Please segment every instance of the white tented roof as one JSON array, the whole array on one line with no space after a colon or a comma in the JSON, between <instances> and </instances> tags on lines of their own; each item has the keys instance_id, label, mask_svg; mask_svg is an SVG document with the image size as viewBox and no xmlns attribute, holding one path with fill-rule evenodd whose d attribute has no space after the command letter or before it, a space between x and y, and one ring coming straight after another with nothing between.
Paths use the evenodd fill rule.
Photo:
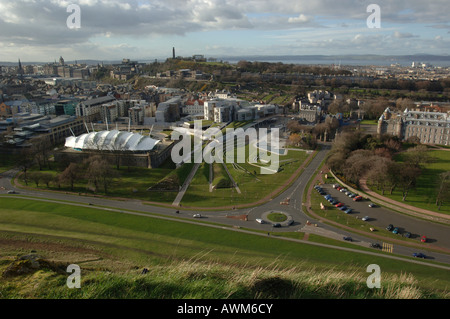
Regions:
<instances>
[{"instance_id":1,"label":"white tented roof","mask_svg":"<svg viewBox=\"0 0 450 319\"><path fill-rule=\"evenodd\" d=\"M150 151L161 141L136 133L113 130L111 131L103 131L84 134L77 137L70 137L66 138L65 146L69 148L85 150L116 151Z\"/></svg>"}]
</instances>

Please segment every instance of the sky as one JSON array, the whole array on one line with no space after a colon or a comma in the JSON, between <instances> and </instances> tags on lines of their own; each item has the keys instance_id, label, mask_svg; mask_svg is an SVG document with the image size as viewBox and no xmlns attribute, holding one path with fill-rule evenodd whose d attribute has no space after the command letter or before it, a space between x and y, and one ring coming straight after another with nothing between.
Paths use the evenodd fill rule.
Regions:
<instances>
[{"instance_id":1,"label":"sky","mask_svg":"<svg viewBox=\"0 0 450 319\"><path fill-rule=\"evenodd\" d=\"M185 56L200 54L210 57L262 55L335 55L358 54L400 55L421 54L450 55L450 25L448 11L448 0L248 0L138 0L134 1L80 0L67 1L45 0L0 0L0 61L14 62L20 59L24 62L51 62L63 56L66 61L89 59L109 61L129 58L135 60L150 60L171 57L172 47L176 47L176 55ZM369 4L376 4L379 11L368 11ZM67 10L70 4L78 5L79 11ZM369 27L379 21L379 27ZM79 28L68 28L77 24ZM373 18L379 12L378 19Z\"/></svg>"}]
</instances>

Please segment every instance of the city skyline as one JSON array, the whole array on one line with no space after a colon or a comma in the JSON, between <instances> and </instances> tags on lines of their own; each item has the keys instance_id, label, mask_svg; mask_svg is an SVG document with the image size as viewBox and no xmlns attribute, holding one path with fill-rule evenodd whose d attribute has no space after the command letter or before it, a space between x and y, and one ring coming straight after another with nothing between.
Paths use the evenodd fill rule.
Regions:
<instances>
[{"instance_id":1,"label":"city skyline","mask_svg":"<svg viewBox=\"0 0 450 319\"><path fill-rule=\"evenodd\" d=\"M250 1L240 2L235 0L149 1L103 1L91 0L69 1L1 1L0 2L0 61L16 62L19 57L22 62L33 61L49 61L62 55L67 60L97 59L110 60L119 60L126 57L136 60L171 57L172 47L176 47L177 55L188 56L195 54L203 54L208 57L254 55L342 55L357 54L399 55L422 54L448 55L450 47L450 26L444 13L446 1L435 0L425 3L421 1L379 1L375 3L380 9L380 28L369 28L368 21L372 13L367 10L372 1L360 0L346 0L336 3L328 0L310 1ZM80 9L80 28L70 29L66 23L72 12L67 10L70 4L77 4Z\"/></svg>"}]
</instances>

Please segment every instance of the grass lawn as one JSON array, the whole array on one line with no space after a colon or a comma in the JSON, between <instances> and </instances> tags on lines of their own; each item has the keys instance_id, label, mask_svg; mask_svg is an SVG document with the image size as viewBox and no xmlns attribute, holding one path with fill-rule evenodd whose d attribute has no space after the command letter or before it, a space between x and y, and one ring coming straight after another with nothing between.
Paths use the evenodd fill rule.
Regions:
<instances>
[{"instance_id":1,"label":"grass lawn","mask_svg":"<svg viewBox=\"0 0 450 319\"><path fill-rule=\"evenodd\" d=\"M450 151L436 150L430 150L430 155L434 158L433 162L425 165L425 168L417 180L415 189L410 190L405 202L406 204L436 212L450 214L450 200L444 203L439 211L435 203L439 174L450 170ZM402 192L398 187L391 196L388 191L385 191L384 196L388 197L397 201L402 202ZM383 192L375 187L375 186L370 186L372 190L380 194ZM395 160L402 161L401 153Z\"/></svg>"},{"instance_id":2,"label":"grass lawn","mask_svg":"<svg viewBox=\"0 0 450 319\"><path fill-rule=\"evenodd\" d=\"M259 165L263 167L268 166L260 162L255 164L245 163L238 163L237 157L240 151L245 150L246 159L248 160L250 146L247 145L239 150L235 150L235 160L236 166L231 163L226 163L228 170L242 193L239 194L235 188L220 188L209 192L208 180L207 175L203 170L209 170L209 168L201 166L181 202L184 207L219 207L253 203L265 197L284 184L289 177L302 165L308 156L307 152L301 151L289 151L287 155L279 157L281 171L274 174L261 174ZM214 180L228 176L222 165L214 163Z\"/></svg>"},{"instance_id":3,"label":"grass lawn","mask_svg":"<svg viewBox=\"0 0 450 319\"><path fill-rule=\"evenodd\" d=\"M382 284L385 292L392 290L399 292L409 286L402 278L408 278L421 298L441 296L448 291L450 280L448 271L410 263L400 262L386 258L286 241L277 240L268 236L262 236L141 216L137 216L105 211L90 207L82 207L53 203L0 197L0 236L2 247L0 259L11 253L13 244L20 242L27 243L27 249L35 249L39 253L51 253L50 248L46 251L42 246L60 245L67 248L67 255L60 255L68 263L80 263L79 256L69 259L75 248L89 250L90 254L99 257L97 262L84 262L82 266L89 270L82 273L90 279L82 282L84 289L75 289L64 293L85 294L91 289L105 287L106 281L100 287L92 286L92 280L107 273L111 279L116 275L115 268L126 267L135 271L144 266L150 269L189 269L189 283L195 282L204 295L216 298L226 298L226 295L210 296L205 289L205 277L197 277L202 274L214 282L215 290L234 281L229 277L224 278L232 268L255 275L263 270L281 271L288 268L291 276L303 274L307 277L321 273L334 274L328 279L335 278L329 284L340 282L345 285L343 293L347 294L352 290L351 296L376 296L381 290L369 290L364 284L367 277L366 267L370 264L378 264L382 271ZM319 289L320 276L315 276L314 287ZM11 281L3 281L0 287L11 285ZM168 281L174 278L168 273L163 280ZM355 276L361 283L355 289ZM58 288L46 286L49 293ZM184 278L176 284L187 285ZM63 288L67 276L61 276ZM11 295L11 290L3 290L4 294ZM115 288L115 294L120 294L121 289ZM322 287L325 291L331 287L326 285ZM123 291L127 290L130 286L123 286ZM6 261L2 259L1 265L5 265ZM36 283L33 289L40 288ZM22 248L16 247L15 253ZM218 272L210 272L214 268Z\"/></svg>"}]
</instances>

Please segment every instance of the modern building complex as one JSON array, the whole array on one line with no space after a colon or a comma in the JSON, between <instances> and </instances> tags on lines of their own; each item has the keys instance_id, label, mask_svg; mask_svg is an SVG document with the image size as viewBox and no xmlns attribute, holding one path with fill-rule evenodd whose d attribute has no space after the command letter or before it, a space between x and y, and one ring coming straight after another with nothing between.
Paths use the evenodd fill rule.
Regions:
<instances>
[{"instance_id":1,"label":"modern building complex","mask_svg":"<svg viewBox=\"0 0 450 319\"><path fill-rule=\"evenodd\" d=\"M398 137L403 140L407 140L412 137L418 137L421 143L427 144L450 145L450 114L441 112L420 111L407 109L403 112L392 112L388 107L386 109L379 119L378 123L377 132L378 135L385 134L390 134Z\"/></svg>"}]
</instances>

